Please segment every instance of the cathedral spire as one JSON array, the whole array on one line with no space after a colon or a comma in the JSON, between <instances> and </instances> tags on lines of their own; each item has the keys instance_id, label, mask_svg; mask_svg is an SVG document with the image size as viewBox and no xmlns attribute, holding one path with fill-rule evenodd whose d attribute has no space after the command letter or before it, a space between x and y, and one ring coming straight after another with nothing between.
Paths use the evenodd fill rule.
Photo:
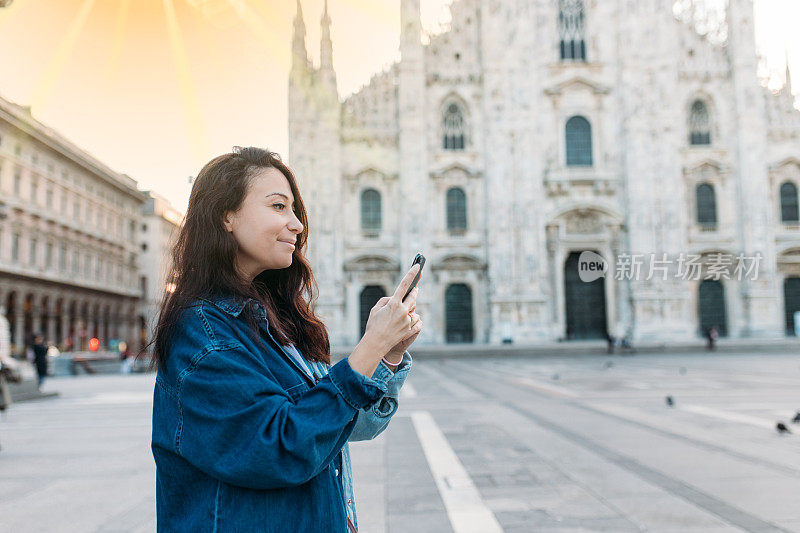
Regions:
<instances>
[{"instance_id":1,"label":"cathedral spire","mask_svg":"<svg viewBox=\"0 0 800 533\"><path fill-rule=\"evenodd\" d=\"M330 34L331 20L328 11L328 2L325 0L323 14L321 20L321 31L320 54L320 66L321 70L333 70L332 59L332 43Z\"/></svg>"},{"instance_id":2,"label":"cathedral spire","mask_svg":"<svg viewBox=\"0 0 800 533\"><path fill-rule=\"evenodd\" d=\"M785 52L785 60L786 64L785 69L785 87L789 95L792 95L792 85L791 72L789 62L788 46Z\"/></svg>"},{"instance_id":3,"label":"cathedral spire","mask_svg":"<svg viewBox=\"0 0 800 533\"><path fill-rule=\"evenodd\" d=\"M421 19L420 0L401 0L401 54L404 48L421 48Z\"/></svg>"},{"instance_id":4,"label":"cathedral spire","mask_svg":"<svg viewBox=\"0 0 800 533\"><path fill-rule=\"evenodd\" d=\"M306 67L308 66L308 57L305 44L306 29L303 19L303 15L300 0L297 0L297 10L294 22L294 28L292 52L292 64L293 68Z\"/></svg>"}]
</instances>

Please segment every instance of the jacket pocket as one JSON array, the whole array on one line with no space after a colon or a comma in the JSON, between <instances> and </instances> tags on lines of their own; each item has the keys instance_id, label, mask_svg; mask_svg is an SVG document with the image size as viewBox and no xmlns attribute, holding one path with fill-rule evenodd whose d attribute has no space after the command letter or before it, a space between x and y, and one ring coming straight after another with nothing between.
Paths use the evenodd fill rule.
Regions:
<instances>
[{"instance_id":1,"label":"jacket pocket","mask_svg":"<svg viewBox=\"0 0 800 533\"><path fill-rule=\"evenodd\" d=\"M307 384L303 382L300 383L285 390L289 396L292 402L295 403L307 392L310 390Z\"/></svg>"}]
</instances>

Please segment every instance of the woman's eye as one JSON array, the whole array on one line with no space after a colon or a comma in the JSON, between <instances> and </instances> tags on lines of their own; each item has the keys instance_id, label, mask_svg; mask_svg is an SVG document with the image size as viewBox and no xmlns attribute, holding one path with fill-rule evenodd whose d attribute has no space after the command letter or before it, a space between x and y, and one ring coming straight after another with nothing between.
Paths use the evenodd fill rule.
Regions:
<instances>
[{"instance_id":1,"label":"woman's eye","mask_svg":"<svg viewBox=\"0 0 800 533\"><path fill-rule=\"evenodd\" d=\"M273 204L273 207L277 206L281 206L281 209L285 208L285 205L280 203L275 203L277 204Z\"/></svg>"}]
</instances>

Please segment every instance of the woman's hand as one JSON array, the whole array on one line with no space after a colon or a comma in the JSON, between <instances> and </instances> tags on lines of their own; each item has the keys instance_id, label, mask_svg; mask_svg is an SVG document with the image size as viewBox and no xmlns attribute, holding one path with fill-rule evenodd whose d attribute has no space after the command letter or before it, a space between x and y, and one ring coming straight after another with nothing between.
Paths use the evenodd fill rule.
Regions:
<instances>
[{"instance_id":1,"label":"woman's hand","mask_svg":"<svg viewBox=\"0 0 800 533\"><path fill-rule=\"evenodd\" d=\"M414 333L418 334L421 329L421 321L415 320L413 316L419 288L415 287L404 301L400 301L410 286L420 267L417 263L408 271L392 296L381 298L371 310L366 326L364 337L369 339L372 344L384 347L378 360L395 347Z\"/></svg>"},{"instance_id":2,"label":"woman's hand","mask_svg":"<svg viewBox=\"0 0 800 533\"><path fill-rule=\"evenodd\" d=\"M405 301L400 301L410 286L421 265L416 264L408 271L392 296L387 298L383 298L371 309L364 336L348 358L350 366L356 371L368 377L372 376L380 361L389 352L413 341L421 330L422 323L414 313L418 291L416 287L409 294Z\"/></svg>"},{"instance_id":3,"label":"woman's hand","mask_svg":"<svg viewBox=\"0 0 800 533\"><path fill-rule=\"evenodd\" d=\"M422 327L421 318L418 314L414 312L416 308L416 294L419 288L415 288L412 292L415 297L415 301L409 310L412 321L410 326L412 331L417 331L411 333L405 338L392 347L386 355L386 359L393 363L399 363L402 359L404 353L416 339L421 332ZM383 297L377 302L375 307L381 307L387 304L391 297Z\"/></svg>"}]
</instances>

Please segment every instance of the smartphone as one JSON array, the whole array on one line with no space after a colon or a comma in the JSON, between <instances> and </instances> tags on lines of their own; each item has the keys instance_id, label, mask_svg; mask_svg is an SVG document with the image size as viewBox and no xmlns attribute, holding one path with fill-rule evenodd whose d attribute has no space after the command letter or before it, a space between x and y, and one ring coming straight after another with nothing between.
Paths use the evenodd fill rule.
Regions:
<instances>
[{"instance_id":1,"label":"smartphone","mask_svg":"<svg viewBox=\"0 0 800 533\"><path fill-rule=\"evenodd\" d=\"M422 254L418 253L415 257L412 263L411 268L418 263L420 264L420 268L407 291L401 301L404 301L417 284L420 277L425 264L425 258Z\"/></svg>"}]
</instances>

